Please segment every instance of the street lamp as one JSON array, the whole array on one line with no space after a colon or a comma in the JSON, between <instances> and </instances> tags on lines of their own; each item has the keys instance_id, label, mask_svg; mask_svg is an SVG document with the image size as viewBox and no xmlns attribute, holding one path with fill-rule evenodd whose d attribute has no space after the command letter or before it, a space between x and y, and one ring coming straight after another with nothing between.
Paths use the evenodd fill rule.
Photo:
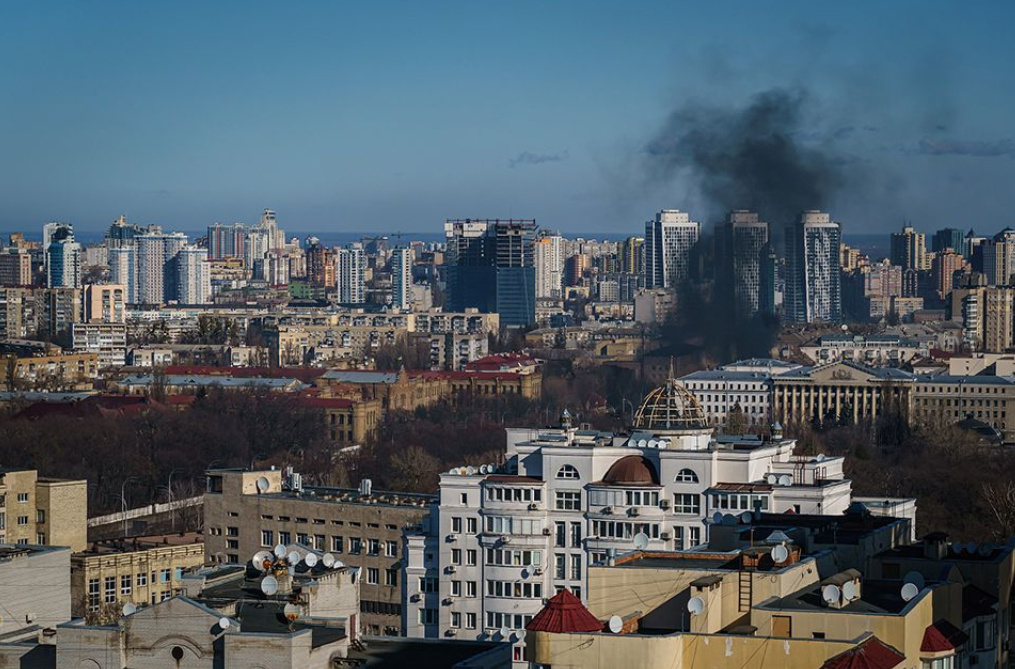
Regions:
<instances>
[{"instance_id":1,"label":"street lamp","mask_svg":"<svg viewBox=\"0 0 1015 669\"><path fill-rule=\"evenodd\" d=\"M128 483L137 480L137 476L128 476L123 480L121 487L121 506L122 512L123 534L123 538L127 539L127 507L125 494L125 490Z\"/></svg>"},{"instance_id":2,"label":"street lamp","mask_svg":"<svg viewBox=\"0 0 1015 669\"><path fill-rule=\"evenodd\" d=\"M171 528L174 533L175 531L175 510L173 507L173 502L172 479L174 474L180 473L184 473L184 470L180 469L173 469L169 472L167 489L168 505L171 521Z\"/></svg>"}]
</instances>

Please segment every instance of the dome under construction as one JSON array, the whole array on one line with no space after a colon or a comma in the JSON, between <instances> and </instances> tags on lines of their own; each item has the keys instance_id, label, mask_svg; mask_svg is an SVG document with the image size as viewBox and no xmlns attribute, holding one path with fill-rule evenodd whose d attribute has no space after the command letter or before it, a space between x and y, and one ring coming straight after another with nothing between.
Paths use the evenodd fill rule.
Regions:
<instances>
[{"instance_id":1,"label":"dome under construction","mask_svg":"<svg viewBox=\"0 0 1015 669\"><path fill-rule=\"evenodd\" d=\"M671 377L664 385L655 389L648 394L637 411L634 421L634 429L655 433L676 432L691 430L703 430L708 429L707 419L696 399L682 384Z\"/></svg>"}]
</instances>

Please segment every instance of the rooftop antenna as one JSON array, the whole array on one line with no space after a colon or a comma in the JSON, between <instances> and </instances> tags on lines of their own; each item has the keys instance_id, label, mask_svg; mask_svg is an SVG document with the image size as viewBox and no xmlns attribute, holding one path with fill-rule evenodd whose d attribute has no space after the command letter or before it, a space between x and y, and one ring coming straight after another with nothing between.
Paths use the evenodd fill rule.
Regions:
<instances>
[{"instance_id":1,"label":"rooftop antenna","mask_svg":"<svg viewBox=\"0 0 1015 669\"><path fill-rule=\"evenodd\" d=\"M608 627L610 632L616 634L620 633L623 628L623 621L621 617L617 615L613 615L609 620Z\"/></svg>"}]
</instances>

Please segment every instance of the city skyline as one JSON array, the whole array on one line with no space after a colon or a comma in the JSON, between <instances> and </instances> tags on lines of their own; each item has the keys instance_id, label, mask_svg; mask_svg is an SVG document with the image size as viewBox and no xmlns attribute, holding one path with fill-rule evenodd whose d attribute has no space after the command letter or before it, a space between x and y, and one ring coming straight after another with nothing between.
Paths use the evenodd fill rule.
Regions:
<instances>
[{"instance_id":1,"label":"city skyline","mask_svg":"<svg viewBox=\"0 0 1015 669\"><path fill-rule=\"evenodd\" d=\"M443 3L387 15L361 7L244 8L244 12L182 4L168 11L107 3L96 5L57 5L42 13L11 5L2 9L6 61L20 64L0 75L0 87L32 104L6 107L0 114L10 151L21 158L4 166L0 179L11 191L0 219L0 230L30 229L50 220L71 221L80 235L100 229L119 213L174 229L196 230L269 204L281 212L292 231L431 230L446 218L468 215L534 218L561 232L591 234L642 225L644 212L679 206L711 228L724 214L708 196L709 185L679 160L675 171L653 172L666 152L698 109L719 110L734 119L767 93L786 92L799 117L778 130L808 152L820 152L845 180L835 193L804 206L832 211L848 230L868 234L910 218L928 227L982 227L982 221L1003 220L1009 204L997 196L1012 175L1013 140L1003 111L1011 103L1010 49L1001 32L1012 7L996 2L978 10L909 4L833 9L816 19L802 3L775 13L747 6L732 16L722 10L647 4L621 14L595 4L576 19L566 4L542 9L535 23L524 13ZM517 49L488 42L488 26L517 37ZM740 40L737 54L727 54L723 42L763 32L766 40ZM755 201L734 205L759 211L773 225L785 225ZM651 33L668 31L678 39L646 40ZM264 47L245 36L271 35Z\"/></svg>"}]
</instances>

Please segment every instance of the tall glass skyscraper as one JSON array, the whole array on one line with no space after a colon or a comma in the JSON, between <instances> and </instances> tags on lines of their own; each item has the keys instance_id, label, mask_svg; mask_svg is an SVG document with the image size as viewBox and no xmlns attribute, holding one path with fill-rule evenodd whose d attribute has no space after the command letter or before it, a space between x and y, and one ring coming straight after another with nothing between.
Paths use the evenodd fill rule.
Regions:
<instances>
[{"instance_id":1,"label":"tall glass skyscraper","mask_svg":"<svg viewBox=\"0 0 1015 669\"><path fill-rule=\"evenodd\" d=\"M830 220L829 214L814 210L803 212L797 221L787 229L785 307L785 316L788 321L808 323L818 321L835 322L841 319L841 286L839 260L841 236L841 225Z\"/></svg>"}]
</instances>

